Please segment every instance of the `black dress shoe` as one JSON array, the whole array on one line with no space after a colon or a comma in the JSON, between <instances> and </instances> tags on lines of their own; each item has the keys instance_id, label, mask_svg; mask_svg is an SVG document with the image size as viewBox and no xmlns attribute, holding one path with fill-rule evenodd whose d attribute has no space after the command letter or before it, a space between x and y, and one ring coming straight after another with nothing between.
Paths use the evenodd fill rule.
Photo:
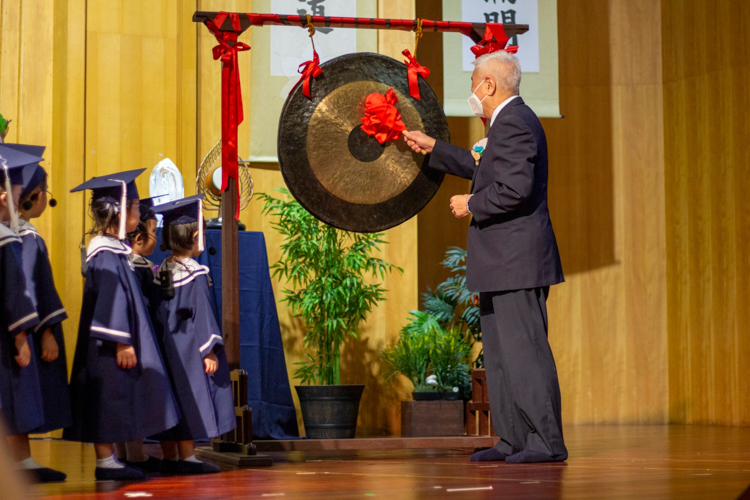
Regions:
<instances>
[{"instance_id":1,"label":"black dress shoe","mask_svg":"<svg viewBox=\"0 0 750 500\"><path fill-rule=\"evenodd\" d=\"M493 447L475 453L470 456L470 461L474 462L491 461L504 461L508 455L499 451Z\"/></svg>"},{"instance_id":2,"label":"black dress shoe","mask_svg":"<svg viewBox=\"0 0 750 500\"><path fill-rule=\"evenodd\" d=\"M41 467L43 468L26 469L31 477L32 481L36 483L40 483L61 482L65 481L67 477L64 473L48 468Z\"/></svg>"},{"instance_id":3,"label":"black dress shoe","mask_svg":"<svg viewBox=\"0 0 750 500\"><path fill-rule=\"evenodd\" d=\"M149 456L146 460L142 462L138 462L122 461L123 464L129 467L139 469L146 473L156 473L161 472L161 468L162 460Z\"/></svg>"},{"instance_id":4,"label":"black dress shoe","mask_svg":"<svg viewBox=\"0 0 750 500\"><path fill-rule=\"evenodd\" d=\"M179 462L175 460L171 460L163 459L161 462L160 473L164 476L176 475L179 474Z\"/></svg>"},{"instance_id":5,"label":"black dress shoe","mask_svg":"<svg viewBox=\"0 0 750 500\"><path fill-rule=\"evenodd\" d=\"M138 480L145 479L145 475L142 470L126 466L122 468L103 468L97 467L95 470L95 476L96 480L113 480L117 481Z\"/></svg>"},{"instance_id":6,"label":"black dress shoe","mask_svg":"<svg viewBox=\"0 0 750 500\"><path fill-rule=\"evenodd\" d=\"M524 450L520 452L506 457L506 463L534 463L557 462L561 462L567 460L567 454L551 456L539 451L533 450Z\"/></svg>"},{"instance_id":7,"label":"black dress shoe","mask_svg":"<svg viewBox=\"0 0 750 500\"><path fill-rule=\"evenodd\" d=\"M218 473L222 470L218 466L205 462L196 462L181 460L178 463L179 475L192 475L207 474Z\"/></svg>"}]
</instances>

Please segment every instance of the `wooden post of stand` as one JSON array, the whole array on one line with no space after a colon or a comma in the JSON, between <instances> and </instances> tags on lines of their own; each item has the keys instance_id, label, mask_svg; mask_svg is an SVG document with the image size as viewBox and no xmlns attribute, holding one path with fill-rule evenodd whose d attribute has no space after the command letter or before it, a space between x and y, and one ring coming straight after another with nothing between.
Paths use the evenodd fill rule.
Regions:
<instances>
[{"instance_id":1,"label":"wooden post of stand","mask_svg":"<svg viewBox=\"0 0 750 500\"><path fill-rule=\"evenodd\" d=\"M237 179L229 178L228 187L222 194L220 210L222 221L222 330L224 338L225 348L230 370L240 369L239 291L238 228L238 222L235 217L237 207L236 192Z\"/></svg>"}]
</instances>

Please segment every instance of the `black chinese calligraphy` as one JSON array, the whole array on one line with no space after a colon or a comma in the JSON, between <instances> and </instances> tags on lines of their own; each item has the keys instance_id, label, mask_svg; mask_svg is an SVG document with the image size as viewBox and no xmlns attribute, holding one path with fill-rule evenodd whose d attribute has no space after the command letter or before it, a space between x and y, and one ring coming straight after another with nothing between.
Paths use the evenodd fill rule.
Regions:
<instances>
[{"instance_id":1,"label":"black chinese calligraphy","mask_svg":"<svg viewBox=\"0 0 750 500\"><path fill-rule=\"evenodd\" d=\"M503 10L484 13L486 23L516 24L516 11L512 8L507 10ZM517 39L517 35L513 35L508 42L508 46L514 46L518 45ZM514 4L517 0L508 0L509 2ZM507 0L502 0L500 1L504 2Z\"/></svg>"}]
</instances>

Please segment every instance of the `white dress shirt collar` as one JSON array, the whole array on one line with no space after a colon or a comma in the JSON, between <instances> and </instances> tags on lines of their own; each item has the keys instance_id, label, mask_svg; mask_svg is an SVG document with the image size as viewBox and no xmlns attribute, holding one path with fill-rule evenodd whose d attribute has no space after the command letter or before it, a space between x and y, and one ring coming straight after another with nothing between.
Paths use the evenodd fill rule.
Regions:
<instances>
[{"instance_id":1,"label":"white dress shirt collar","mask_svg":"<svg viewBox=\"0 0 750 500\"><path fill-rule=\"evenodd\" d=\"M491 127L495 120L495 119L502 109L509 103L514 99L520 96L516 95L513 95L501 103L494 111L491 118L490 123L490 127Z\"/></svg>"}]
</instances>

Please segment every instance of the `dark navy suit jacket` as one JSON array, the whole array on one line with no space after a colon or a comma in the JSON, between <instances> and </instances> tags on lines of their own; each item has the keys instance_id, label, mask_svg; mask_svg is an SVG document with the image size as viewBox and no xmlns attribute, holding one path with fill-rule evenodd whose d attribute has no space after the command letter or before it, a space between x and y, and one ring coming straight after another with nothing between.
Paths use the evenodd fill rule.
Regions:
<instances>
[{"instance_id":1,"label":"dark navy suit jacket","mask_svg":"<svg viewBox=\"0 0 750 500\"><path fill-rule=\"evenodd\" d=\"M539 119L520 97L516 97L499 112L490 128L486 147L477 167L470 151L438 140L430 156L429 166L447 173L472 180L470 206L473 217L469 230L467 245L467 288L474 292L488 292L527 289L554 285L564 281L559 253L549 214L547 200L548 162L546 137Z\"/></svg>"}]
</instances>

